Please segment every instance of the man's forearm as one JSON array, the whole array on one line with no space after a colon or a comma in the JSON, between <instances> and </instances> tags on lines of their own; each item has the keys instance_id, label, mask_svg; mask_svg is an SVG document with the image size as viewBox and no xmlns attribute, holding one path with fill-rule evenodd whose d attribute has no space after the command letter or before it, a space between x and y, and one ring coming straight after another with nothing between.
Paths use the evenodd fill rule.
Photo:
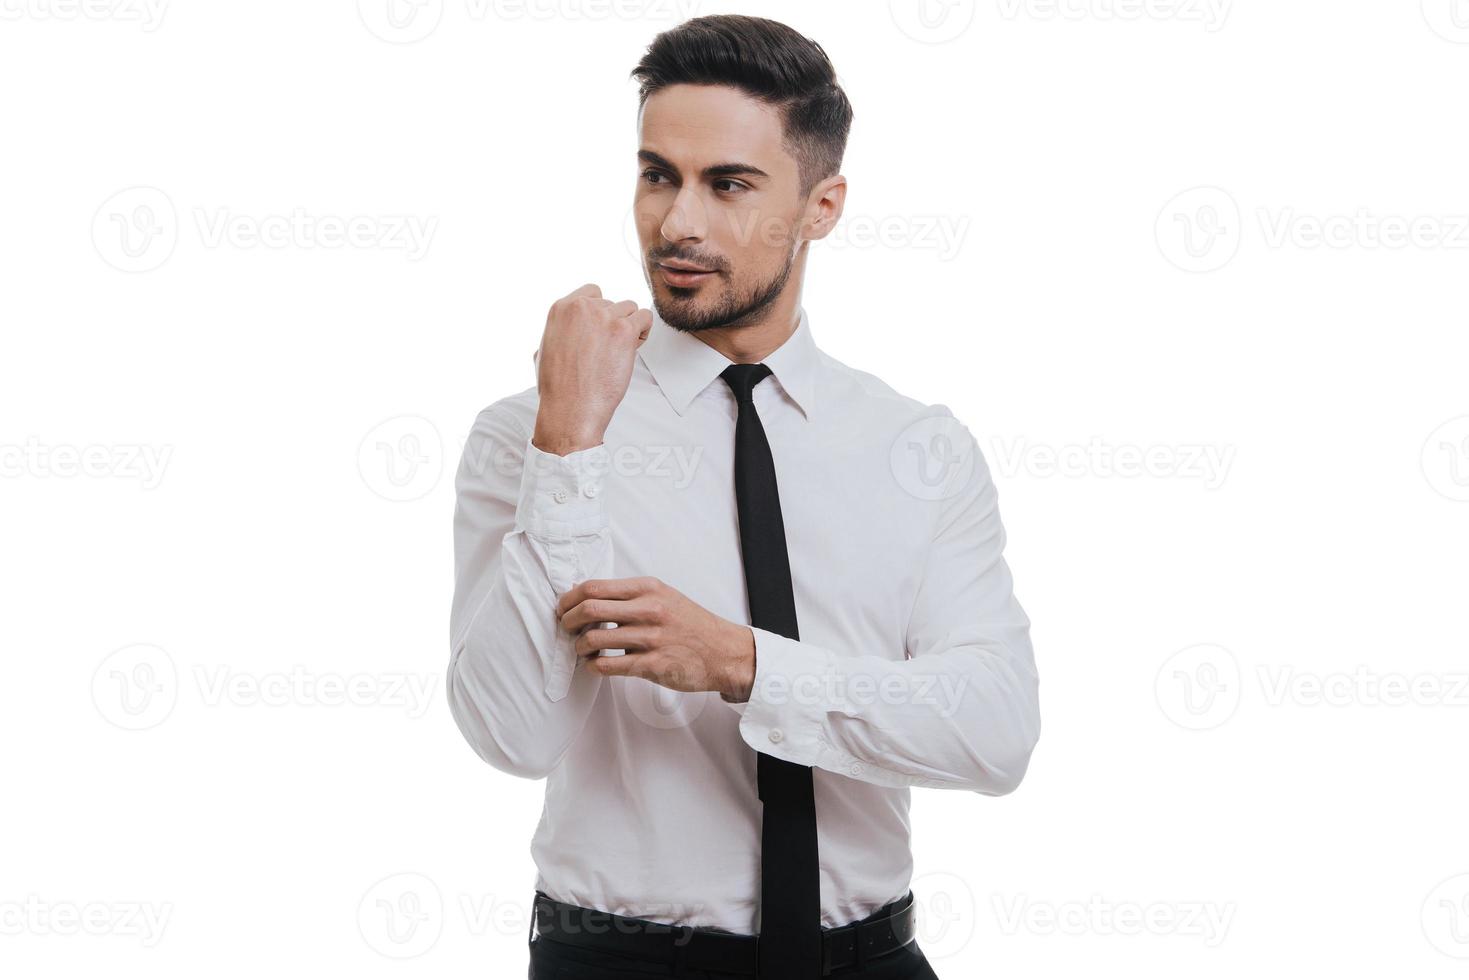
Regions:
<instances>
[{"instance_id":1,"label":"man's forearm","mask_svg":"<svg viewBox=\"0 0 1469 980\"><path fill-rule=\"evenodd\" d=\"M560 457L534 448L523 431L498 413L484 413L471 433L459 471L455 525L457 558L456 609L448 684L451 708L458 726L479 755L498 768L535 779L548 774L583 728L601 678L577 671L572 638L556 627L555 595L584 578L613 571L612 539L600 497L605 448ZM519 470L504 464L520 456Z\"/></svg>"}]
</instances>

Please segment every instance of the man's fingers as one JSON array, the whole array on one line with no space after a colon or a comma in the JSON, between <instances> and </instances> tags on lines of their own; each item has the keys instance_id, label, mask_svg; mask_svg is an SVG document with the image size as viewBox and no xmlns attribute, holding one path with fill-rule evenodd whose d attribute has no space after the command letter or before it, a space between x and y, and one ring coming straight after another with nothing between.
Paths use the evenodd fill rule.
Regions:
<instances>
[{"instance_id":1,"label":"man's fingers","mask_svg":"<svg viewBox=\"0 0 1469 980\"><path fill-rule=\"evenodd\" d=\"M604 599L623 600L635 598L646 593L658 584L658 580L650 577L632 577L617 579L588 579L578 584L559 597L556 610L558 619L568 611L587 599Z\"/></svg>"},{"instance_id":2,"label":"man's fingers","mask_svg":"<svg viewBox=\"0 0 1469 980\"><path fill-rule=\"evenodd\" d=\"M630 653L625 656L601 656L584 660L586 668L604 676L633 676L655 681L658 674L656 661L660 660L659 655L650 653Z\"/></svg>"},{"instance_id":3,"label":"man's fingers","mask_svg":"<svg viewBox=\"0 0 1469 980\"><path fill-rule=\"evenodd\" d=\"M593 283L588 283L571 292L567 297L575 297L582 296L594 298L602 298L600 287Z\"/></svg>"},{"instance_id":4,"label":"man's fingers","mask_svg":"<svg viewBox=\"0 0 1469 980\"><path fill-rule=\"evenodd\" d=\"M589 629L580 634L575 641L574 648L578 656L585 656L604 650L621 649L631 653L651 650L654 645L654 636L648 628L635 627L601 628Z\"/></svg>"},{"instance_id":5,"label":"man's fingers","mask_svg":"<svg viewBox=\"0 0 1469 980\"><path fill-rule=\"evenodd\" d=\"M637 303L632 300L623 300L610 305L609 310L613 317L618 319L627 317L639 308Z\"/></svg>"},{"instance_id":6,"label":"man's fingers","mask_svg":"<svg viewBox=\"0 0 1469 980\"><path fill-rule=\"evenodd\" d=\"M653 317L652 311L645 308L638 308L628 316L629 320L637 326L639 333L639 342L646 340L651 328Z\"/></svg>"},{"instance_id":7,"label":"man's fingers","mask_svg":"<svg viewBox=\"0 0 1469 980\"><path fill-rule=\"evenodd\" d=\"M603 676L628 676L642 678L672 690L688 692L710 690L709 681L700 663L668 656L656 650L651 652L630 652L625 656L599 656L583 661L587 669Z\"/></svg>"},{"instance_id":8,"label":"man's fingers","mask_svg":"<svg viewBox=\"0 0 1469 980\"><path fill-rule=\"evenodd\" d=\"M560 618L560 625L568 631L573 632L591 623L612 622L621 625L650 623L655 619L654 612L649 603L640 598L630 600L588 599L567 610Z\"/></svg>"}]
</instances>

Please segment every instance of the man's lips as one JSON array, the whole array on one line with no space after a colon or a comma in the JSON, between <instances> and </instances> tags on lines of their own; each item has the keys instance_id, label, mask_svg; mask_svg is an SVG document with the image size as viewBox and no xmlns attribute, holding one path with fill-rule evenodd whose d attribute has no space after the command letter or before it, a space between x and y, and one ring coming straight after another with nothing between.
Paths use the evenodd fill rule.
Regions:
<instances>
[{"instance_id":1,"label":"man's lips","mask_svg":"<svg viewBox=\"0 0 1469 980\"><path fill-rule=\"evenodd\" d=\"M711 270L706 270L694 268L683 268L673 265L659 263L659 267L665 279L670 285L679 286L686 286L695 284L703 281L715 273Z\"/></svg>"}]
</instances>

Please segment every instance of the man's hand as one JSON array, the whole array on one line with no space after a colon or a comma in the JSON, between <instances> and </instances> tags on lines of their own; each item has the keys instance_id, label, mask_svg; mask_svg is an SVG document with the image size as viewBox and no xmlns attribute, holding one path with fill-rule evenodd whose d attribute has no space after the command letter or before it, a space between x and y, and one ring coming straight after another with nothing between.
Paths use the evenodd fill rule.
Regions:
<instances>
[{"instance_id":1,"label":"man's hand","mask_svg":"<svg viewBox=\"0 0 1469 980\"><path fill-rule=\"evenodd\" d=\"M599 287L589 283L555 302L550 309L537 360L538 412L532 442L540 450L562 456L600 444L608 424L627 391L637 351L652 326L652 312L629 300L614 303L602 297Z\"/></svg>"},{"instance_id":2,"label":"man's hand","mask_svg":"<svg viewBox=\"0 0 1469 980\"><path fill-rule=\"evenodd\" d=\"M577 636L575 651L587 669L603 675L637 676L682 692L718 691L726 702L740 703L748 700L755 678L755 647L752 629L717 616L654 577L631 578L586 580L560 596L556 610L562 627ZM625 656L599 656L601 650L624 649ZM605 623L616 623L616 628L604 628Z\"/></svg>"}]
</instances>

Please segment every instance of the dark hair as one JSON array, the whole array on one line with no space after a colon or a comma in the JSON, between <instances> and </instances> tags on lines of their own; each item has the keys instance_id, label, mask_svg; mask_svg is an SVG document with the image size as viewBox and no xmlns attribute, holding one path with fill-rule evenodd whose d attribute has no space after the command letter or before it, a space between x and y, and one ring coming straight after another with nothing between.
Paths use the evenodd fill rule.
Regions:
<instances>
[{"instance_id":1,"label":"dark hair","mask_svg":"<svg viewBox=\"0 0 1469 980\"><path fill-rule=\"evenodd\" d=\"M682 83L731 86L758 100L779 109L783 123L785 146L799 164L802 197L819 181L839 172L853 115L852 107L836 80L835 69L819 44L778 21L746 15L712 15L693 18L657 35L630 76L640 81L639 110L651 95L666 87Z\"/></svg>"}]
</instances>

